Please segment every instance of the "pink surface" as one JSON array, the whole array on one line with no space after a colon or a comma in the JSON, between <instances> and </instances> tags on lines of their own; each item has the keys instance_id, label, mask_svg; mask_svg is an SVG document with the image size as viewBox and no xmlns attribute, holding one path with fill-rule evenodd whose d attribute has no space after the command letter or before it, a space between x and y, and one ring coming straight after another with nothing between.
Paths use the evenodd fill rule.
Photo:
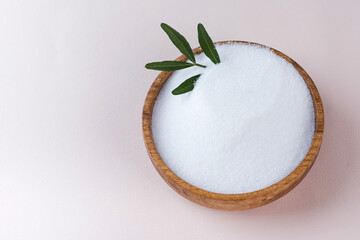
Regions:
<instances>
[{"instance_id":1,"label":"pink surface","mask_svg":"<svg viewBox=\"0 0 360 240\"><path fill-rule=\"evenodd\" d=\"M360 235L358 224L360 213L360 169L359 160L360 130L360 97L359 90L360 22L358 1L221 1L90 1L9 1L0 1L0 239L239 239L358 239ZM325 134L322 148L313 168L300 185L283 198L262 208L238 212L225 212L204 208L186 200L170 189L157 174L148 157L143 144L141 128L141 110L146 93L157 73L143 69L146 62L173 59L179 55L159 26L160 21L168 23L185 35L193 47L197 47L196 24L201 21L215 40L248 40L264 44L280 50L298 62L311 75L319 90L325 107Z\"/></svg>"}]
</instances>

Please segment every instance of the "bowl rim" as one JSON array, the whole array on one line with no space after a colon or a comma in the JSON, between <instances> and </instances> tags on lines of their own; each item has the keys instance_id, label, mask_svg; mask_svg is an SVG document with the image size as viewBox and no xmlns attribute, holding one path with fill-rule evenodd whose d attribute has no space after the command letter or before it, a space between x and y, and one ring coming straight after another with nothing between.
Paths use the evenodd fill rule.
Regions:
<instances>
[{"instance_id":1,"label":"bowl rim","mask_svg":"<svg viewBox=\"0 0 360 240\"><path fill-rule=\"evenodd\" d=\"M303 68L291 58L279 51L265 45L253 42L232 40L233 41L224 41L214 42L215 45L226 44L245 44L259 46L270 49L276 54L292 64L305 81L311 95L314 108L315 124L313 139L310 147L305 157L293 171L281 180L265 188L256 191L244 193L232 194L217 193L205 190L192 185L179 177L167 166L156 149L152 136L152 130L151 125L153 108L156 101L157 97L166 81L171 76L172 72L161 72L157 77L151 86L147 94L143 108L142 119L143 136L146 148L150 158L154 166L163 179L177 192L184 197L192 201L207 207L225 210L237 210L248 209L265 205L281 197L292 190L306 175L314 163L320 149L323 137L324 125L324 114L322 102L318 91L313 81ZM175 59L177 61L185 61L188 59L183 55ZM200 47L193 49L194 54L200 54L202 51Z\"/></svg>"}]
</instances>

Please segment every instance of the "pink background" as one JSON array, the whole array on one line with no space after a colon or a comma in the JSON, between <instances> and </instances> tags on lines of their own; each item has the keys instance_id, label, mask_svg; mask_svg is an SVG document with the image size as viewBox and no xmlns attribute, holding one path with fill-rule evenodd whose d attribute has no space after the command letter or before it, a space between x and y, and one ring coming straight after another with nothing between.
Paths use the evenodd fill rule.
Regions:
<instances>
[{"instance_id":1,"label":"pink background","mask_svg":"<svg viewBox=\"0 0 360 240\"><path fill-rule=\"evenodd\" d=\"M0 239L77 239L329 239L359 239L360 193L360 166L358 161L360 138L360 74L360 32L359 1L173 1L165 0L95 1L26 1L2 0L0 6ZM227 212L208 209L185 200L168 187L155 171L146 153L142 138L141 125L142 106L148 89L158 73L143 69L146 62L176 58L180 54L159 27L160 22L168 23L185 35L193 47L197 47L196 24L202 22L214 40L249 40L267 45L284 52L306 69L319 89L325 108L325 136L320 154L312 170L299 186L283 198L267 206L252 210L236 212Z\"/></svg>"}]
</instances>

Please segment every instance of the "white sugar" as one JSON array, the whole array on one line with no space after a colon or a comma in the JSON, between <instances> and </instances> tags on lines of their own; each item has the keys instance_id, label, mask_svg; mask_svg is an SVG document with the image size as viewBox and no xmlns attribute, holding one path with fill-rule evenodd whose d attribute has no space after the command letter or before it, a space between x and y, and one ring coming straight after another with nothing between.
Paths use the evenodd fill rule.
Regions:
<instances>
[{"instance_id":1,"label":"white sugar","mask_svg":"<svg viewBox=\"0 0 360 240\"><path fill-rule=\"evenodd\" d=\"M174 173L192 185L209 191L221 193L243 193L258 190L271 185L285 177L295 169L305 156L311 144L314 131L314 111L311 96L303 79L292 65L268 49L246 44L229 44L216 46L222 63L215 65L203 54L196 56L196 61L209 67L205 68L194 67L174 72L163 87L158 97L153 110L152 125L153 137L158 151L163 160ZM200 73L201 76L196 83L194 90L183 95L173 96L170 92L186 79Z\"/></svg>"}]
</instances>

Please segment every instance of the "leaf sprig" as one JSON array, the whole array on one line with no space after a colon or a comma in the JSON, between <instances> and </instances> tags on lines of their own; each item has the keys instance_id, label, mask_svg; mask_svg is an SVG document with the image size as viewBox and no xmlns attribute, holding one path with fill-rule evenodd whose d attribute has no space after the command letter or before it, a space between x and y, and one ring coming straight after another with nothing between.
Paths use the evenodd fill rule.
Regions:
<instances>
[{"instance_id":1,"label":"leaf sprig","mask_svg":"<svg viewBox=\"0 0 360 240\"><path fill-rule=\"evenodd\" d=\"M146 64L144 68L155 70L165 71L170 72L191 67L196 66L206 68L206 66L197 63L195 57L188 41L181 34L171 27L165 23L161 23L161 27L166 33L175 46L179 49L181 53L191 61L191 63L187 62L174 61L170 61L154 62ZM215 64L220 63L220 58L216 49L213 42L202 24L200 22L198 25L198 40L201 47L205 55ZM193 90L195 83L201 74L193 76L187 79L183 82L176 88L172 92L173 95L178 95L186 93Z\"/></svg>"}]
</instances>

